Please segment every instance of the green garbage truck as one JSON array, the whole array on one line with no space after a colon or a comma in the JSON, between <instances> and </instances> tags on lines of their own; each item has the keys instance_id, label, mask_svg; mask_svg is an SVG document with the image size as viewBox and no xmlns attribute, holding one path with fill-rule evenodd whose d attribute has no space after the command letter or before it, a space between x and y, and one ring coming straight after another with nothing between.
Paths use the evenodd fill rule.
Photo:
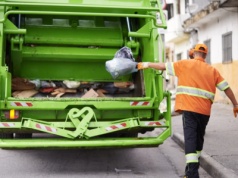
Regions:
<instances>
[{"instance_id":1,"label":"green garbage truck","mask_svg":"<svg viewBox=\"0 0 238 178\"><path fill-rule=\"evenodd\" d=\"M163 143L171 134L171 109L170 93L165 90L165 82L162 71L147 69L121 76L115 79L110 74L105 68L106 61L111 60L117 51L123 47L130 49L136 62L163 62L165 57L163 39L157 29L166 29L166 23L160 0L100 0L96 1L86 0L0 0L0 80L0 148L16 149L33 148L92 148L115 147L155 147ZM163 101L167 109L159 109Z\"/></svg>"}]
</instances>

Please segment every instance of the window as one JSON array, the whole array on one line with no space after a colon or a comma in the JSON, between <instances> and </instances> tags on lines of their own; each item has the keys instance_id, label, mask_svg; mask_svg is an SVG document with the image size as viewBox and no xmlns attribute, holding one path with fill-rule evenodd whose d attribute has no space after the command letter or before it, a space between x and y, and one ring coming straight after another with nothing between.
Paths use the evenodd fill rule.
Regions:
<instances>
[{"instance_id":1,"label":"window","mask_svg":"<svg viewBox=\"0 0 238 178\"><path fill-rule=\"evenodd\" d=\"M189 13L188 8L189 4L189 0L185 0L185 13Z\"/></svg>"},{"instance_id":2,"label":"window","mask_svg":"<svg viewBox=\"0 0 238 178\"><path fill-rule=\"evenodd\" d=\"M205 41L204 40L204 44L208 47L208 52L206 58L206 62L209 64L211 64L211 44L210 46L211 40L210 39Z\"/></svg>"},{"instance_id":3,"label":"window","mask_svg":"<svg viewBox=\"0 0 238 178\"><path fill-rule=\"evenodd\" d=\"M166 9L168 12L168 20L171 19L174 15L174 9L173 4L168 4L166 5Z\"/></svg>"},{"instance_id":4,"label":"window","mask_svg":"<svg viewBox=\"0 0 238 178\"><path fill-rule=\"evenodd\" d=\"M178 61L182 59L182 53L178 53L176 56L177 60Z\"/></svg>"},{"instance_id":5,"label":"window","mask_svg":"<svg viewBox=\"0 0 238 178\"><path fill-rule=\"evenodd\" d=\"M225 63L231 63L232 61L232 32L228 32L228 33L222 35L222 48L223 58L222 62Z\"/></svg>"}]
</instances>

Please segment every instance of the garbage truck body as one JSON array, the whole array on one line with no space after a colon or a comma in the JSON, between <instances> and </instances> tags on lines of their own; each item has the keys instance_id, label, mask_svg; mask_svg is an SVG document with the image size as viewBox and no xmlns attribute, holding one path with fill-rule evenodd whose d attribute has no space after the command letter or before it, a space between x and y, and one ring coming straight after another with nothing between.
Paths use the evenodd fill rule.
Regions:
<instances>
[{"instance_id":1,"label":"garbage truck body","mask_svg":"<svg viewBox=\"0 0 238 178\"><path fill-rule=\"evenodd\" d=\"M118 50L124 47L131 49L135 62L164 62L164 43L157 29L166 29L166 22L159 0L103 0L93 1L89 0L75 1L62 0L58 1L50 0L0 0L0 55L0 115L0 148L22 149L27 148L92 148L115 147L156 147L163 143L171 134L171 110L170 93L165 90L163 72L149 69L139 71L113 78L105 68L105 63L112 58ZM163 101L168 109L162 110L158 109ZM78 84L72 87L66 83L73 84ZM116 89L112 93L110 89Z\"/></svg>"}]
</instances>

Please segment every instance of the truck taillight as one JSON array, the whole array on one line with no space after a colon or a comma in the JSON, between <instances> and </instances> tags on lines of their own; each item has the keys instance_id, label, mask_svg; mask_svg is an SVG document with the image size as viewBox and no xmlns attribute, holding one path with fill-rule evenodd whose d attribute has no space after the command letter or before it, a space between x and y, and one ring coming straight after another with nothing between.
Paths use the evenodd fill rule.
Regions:
<instances>
[{"instance_id":1,"label":"truck taillight","mask_svg":"<svg viewBox=\"0 0 238 178\"><path fill-rule=\"evenodd\" d=\"M12 109L13 110L9 110L4 112L5 118L10 119L18 119L19 117L19 111Z\"/></svg>"}]
</instances>

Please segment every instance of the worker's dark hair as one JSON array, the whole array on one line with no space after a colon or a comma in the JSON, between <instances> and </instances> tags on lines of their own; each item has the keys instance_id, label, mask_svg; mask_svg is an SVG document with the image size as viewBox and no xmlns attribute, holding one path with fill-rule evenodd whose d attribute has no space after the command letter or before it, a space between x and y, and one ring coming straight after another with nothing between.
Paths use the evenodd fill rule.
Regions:
<instances>
[{"instance_id":1,"label":"worker's dark hair","mask_svg":"<svg viewBox=\"0 0 238 178\"><path fill-rule=\"evenodd\" d=\"M205 59L207 54L205 53L205 48L201 47L200 46L199 51L194 51L194 53L198 54L198 55L204 59ZM204 52L202 52L203 50Z\"/></svg>"},{"instance_id":2,"label":"worker's dark hair","mask_svg":"<svg viewBox=\"0 0 238 178\"><path fill-rule=\"evenodd\" d=\"M202 53L201 51L201 57L205 59L207 54L206 53ZM198 49L205 52L205 48L201 47Z\"/></svg>"}]
</instances>

